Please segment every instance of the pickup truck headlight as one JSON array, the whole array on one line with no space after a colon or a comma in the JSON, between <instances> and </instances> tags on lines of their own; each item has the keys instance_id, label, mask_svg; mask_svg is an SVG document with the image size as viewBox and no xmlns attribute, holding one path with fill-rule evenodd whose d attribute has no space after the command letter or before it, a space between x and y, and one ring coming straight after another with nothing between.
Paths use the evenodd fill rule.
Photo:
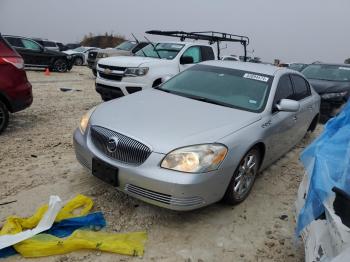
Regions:
<instances>
[{"instance_id":1,"label":"pickup truck headlight","mask_svg":"<svg viewBox=\"0 0 350 262\"><path fill-rule=\"evenodd\" d=\"M84 135L85 132L89 122L90 118L92 114L96 108L97 107L94 107L92 108L83 115L80 121L80 125L79 126L80 132Z\"/></svg>"},{"instance_id":2,"label":"pickup truck headlight","mask_svg":"<svg viewBox=\"0 0 350 262\"><path fill-rule=\"evenodd\" d=\"M321 95L322 98L325 99L340 98L341 98L347 95L347 91L343 91L345 92L333 93L326 93Z\"/></svg>"},{"instance_id":3,"label":"pickup truck headlight","mask_svg":"<svg viewBox=\"0 0 350 262\"><path fill-rule=\"evenodd\" d=\"M160 167L167 169L190 173L196 173L207 172L215 170L220 166L226 155L228 150L225 145L219 144L205 144L201 145L198 145L186 147L174 150L167 155L163 160Z\"/></svg>"},{"instance_id":4,"label":"pickup truck headlight","mask_svg":"<svg viewBox=\"0 0 350 262\"><path fill-rule=\"evenodd\" d=\"M149 68L147 67L137 67L133 68L127 68L125 71L125 75L128 76L143 76L147 74L149 70Z\"/></svg>"},{"instance_id":5,"label":"pickup truck headlight","mask_svg":"<svg viewBox=\"0 0 350 262\"><path fill-rule=\"evenodd\" d=\"M70 55L65 56L68 58L66 59L70 59L68 60L72 59L72 56Z\"/></svg>"}]
</instances>

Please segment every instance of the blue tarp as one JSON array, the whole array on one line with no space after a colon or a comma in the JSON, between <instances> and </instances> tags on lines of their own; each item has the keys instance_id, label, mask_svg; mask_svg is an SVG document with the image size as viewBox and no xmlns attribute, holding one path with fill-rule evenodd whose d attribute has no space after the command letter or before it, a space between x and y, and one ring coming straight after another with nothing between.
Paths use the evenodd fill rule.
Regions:
<instances>
[{"instance_id":1,"label":"blue tarp","mask_svg":"<svg viewBox=\"0 0 350 262\"><path fill-rule=\"evenodd\" d=\"M96 213L92 213L85 216L79 217L63 220L59 223L55 223L48 231L42 233L54 235L61 238L66 237L72 234L75 230L80 229L86 228L90 230L98 231L106 226L106 222L102 213L97 211ZM11 256L17 253L15 249L11 246L12 247L5 248L0 250L0 258L3 258Z\"/></svg>"},{"instance_id":2,"label":"blue tarp","mask_svg":"<svg viewBox=\"0 0 350 262\"><path fill-rule=\"evenodd\" d=\"M314 220L318 218L325 210L323 204L333 193L331 189L335 186L350 194L350 102L348 102L338 116L328 121L322 134L310 145L302 152L301 159L306 169L309 180L309 189L304 207L301 209L297 223L297 234L300 235L301 231Z\"/></svg>"}]
</instances>

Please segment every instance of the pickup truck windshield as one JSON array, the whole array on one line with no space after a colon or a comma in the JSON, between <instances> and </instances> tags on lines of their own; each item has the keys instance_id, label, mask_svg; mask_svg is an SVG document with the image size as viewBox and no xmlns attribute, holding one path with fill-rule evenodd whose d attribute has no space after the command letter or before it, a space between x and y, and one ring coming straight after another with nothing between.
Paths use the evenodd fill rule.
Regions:
<instances>
[{"instance_id":1,"label":"pickup truck windshield","mask_svg":"<svg viewBox=\"0 0 350 262\"><path fill-rule=\"evenodd\" d=\"M271 86L273 80L273 76L227 68L203 65L196 65L184 71L163 84L157 89L167 92L197 100L218 105L254 112L261 112L264 110Z\"/></svg>"},{"instance_id":2,"label":"pickup truck windshield","mask_svg":"<svg viewBox=\"0 0 350 262\"><path fill-rule=\"evenodd\" d=\"M131 51L137 44L136 42L132 41L126 41L122 43L115 47L115 49L127 51Z\"/></svg>"},{"instance_id":3,"label":"pickup truck windshield","mask_svg":"<svg viewBox=\"0 0 350 262\"><path fill-rule=\"evenodd\" d=\"M169 43L159 43L154 45L156 50L157 51L155 51L153 46L150 44L146 46L134 54L137 56L143 56L157 58L160 56L161 59L167 59L169 60L174 59L184 46L183 44Z\"/></svg>"},{"instance_id":4,"label":"pickup truck windshield","mask_svg":"<svg viewBox=\"0 0 350 262\"><path fill-rule=\"evenodd\" d=\"M331 65L317 64L313 64L315 65L310 65L303 70L302 73L304 74L306 78L310 79L314 79L331 81L335 81L346 82L350 81L350 67L348 66Z\"/></svg>"}]
</instances>

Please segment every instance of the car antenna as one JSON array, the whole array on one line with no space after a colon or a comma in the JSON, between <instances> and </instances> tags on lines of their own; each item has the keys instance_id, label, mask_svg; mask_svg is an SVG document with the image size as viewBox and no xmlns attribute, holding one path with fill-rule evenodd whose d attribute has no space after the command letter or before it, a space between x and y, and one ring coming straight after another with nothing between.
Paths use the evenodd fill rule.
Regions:
<instances>
[{"instance_id":1,"label":"car antenna","mask_svg":"<svg viewBox=\"0 0 350 262\"><path fill-rule=\"evenodd\" d=\"M131 33L131 34L135 40L137 44L141 43L139 41L133 33Z\"/></svg>"},{"instance_id":2,"label":"car antenna","mask_svg":"<svg viewBox=\"0 0 350 262\"><path fill-rule=\"evenodd\" d=\"M161 60L161 57L156 49L156 47L145 35L144 37L148 42L151 46L152 44L152 46L154 50L157 54L157 55Z\"/></svg>"}]
</instances>

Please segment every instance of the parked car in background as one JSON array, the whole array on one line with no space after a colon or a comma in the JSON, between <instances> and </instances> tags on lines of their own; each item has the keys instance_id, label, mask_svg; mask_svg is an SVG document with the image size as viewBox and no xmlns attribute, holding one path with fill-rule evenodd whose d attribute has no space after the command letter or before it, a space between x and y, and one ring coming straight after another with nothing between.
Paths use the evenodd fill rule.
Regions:
<instances>
[{"instance_id":1,"label":"parked car in background","mask_svg":"<svg viewBox=\"0 0 350 262\"><path fill-rule=\"evenodd\" d=\"M296 71L300 72L305 68L309 65L308 64L302 63L281 63L277 66L282 67L286 67Z\"/></svg>"},{"instance_id":2,"label":"parked car in background","mask_svg":"<svg viewBox=\"0 0 350 262\"><path fill-rule=\"evenodd\" d=\"M161 84L164 80L173 76L195 64L204 61L216 59L213 47L208 44L204 44L197 42L161 42L153 44L149 44L135 53L135 56L110 57L99 60L97 67L96 90L101 96L104 101L120 97L140 91L146 88L156 87Z\"/></svg>"},{"instance_id":3,"label":"parked car in background","mask_svg":"<svg viewBox=\"0 0 350 262\"><path fill-rule=\"evenodd\" d=\"M33 40L34 40L42 46L46 48L47 49L55 51L60 51L60 49L58 45L57 45L55 41L51 41L46 39L37 38L33 38Z\"/></svg>"},{"instance_id":4,"label":"parked car in background","mask_svg":"<svg viewBox=\"0 0 350 262\"><path fill-rule=\"evenodd\" d=\"M174 210L190 210L202 207L223 199L230 204L240 203L248 196L253 186L257 174L274 162L291 149L303 138L307 131L312 131L316 128L319 112L320 98L301 74L295 71L260 64L236 62L208 61L189 68L156 88L151 88L120 99L101 104L84 115L78 128L74 134L74 144L77 160L95 176L112 185L117 189L149 203ZM198 43L181 43L159 44L158 48L162 51L161 56L170 56L188 61L189 54L195 54L194 47L199 52L201 46ZM134 64L143 67L142 60L151 68L151 58L135 57ZM166 66L167 60L154 60L161 68ZM121 58L117 61L130 64L132 60ZM149 49L145 49L145 54L154 54Z\"/></svg>"},{"instance_id":5,"label":"parked car in background","mask_svg":"<svg viewBox=\"0 0 350 262\"><path fill-rule=\"evenodd\" d=\"M85 65L87 64L87 60L89 51L96 50L98 50L98 48L94 47L90 47L80 46L82 47L77 47L77 48L65 51L63 52L65 53L72 56L72 60L74 61L74 64L78 66Z\"/></svg>"},{"instance_id":6,"label":"parked car in background","mask_svg":"<svg viewBox=\"0 0 350 262\"><path fill-rule=\"evenodd\" d=\"M6 42L0 33L0 134L6 129L9 121L9 112L14 113L23 110L31 105L33 100L32 91L32 87L27 78L24 69L24 63L22 57Z\"/></svg>"},{"instance_id":7,"label":"parked car in background","mask_svg":"<svg viewBox=\"0 0 350 262\"><path fill-rule=\"evenodd\" d=\"M321 108L322 122L324 122L335 115L337 111L342 105L348 101L350 94L350 65L346 64L311 64L305 68L302 72L309 81L315 90L315 91L319 93L321 97Z\"/></svg>"},{"instance_id":8,"label":"parked car in background","mask_svg":"<svg viewBox=\"0 0 350 262\"><path fill-rule=\"evenodd\" d=\"M99 59L108 57L123 56L131 56L133 55L142 48L149 44L146 42L129 41L125 41L119 45L114 48L111 48L95 50L89 52L87 61L88 65L88 67L92 69L92 71L95 76L97 75L96 66Z\"/></svg>"},{"instance_id":9,"label":"parked car in background","mask_svg":"<svg viewBox=\"0 0 350 262\"><path fill-rule=\"evenodd\" d=\"M50 50L42 46L38 43L32 39L24 37L18 36L13 36L7 35L3 36L16 50L22 57L24 61L24 65L27 67L44 68L49 68L51 71L64 72L71 70L73 63L70 55L65 54L61 52Z\"/></svg>"},{"instance_id":10,"label":"parked car in background","mask_svg":"<svg viewBox=\"0 0 350 262\"><path fill-rule=\"evenodd\" d=\"M62 43L60 42L56 42L56 44L59 48L59 51L62 51L60 52L68 50L68 47Z\"/></svg>"},{"instance_id":11,"label":"parked car in background","mask_svg":"<svg viewBox=\"0 0 350 262\"><path fill-rule=\"evenodd\" d=\"M67 47L67 51L68 50L77 48L81 46L81 44L77 43L67 43L65 46Z\"/></svg>"}]
</instances>

